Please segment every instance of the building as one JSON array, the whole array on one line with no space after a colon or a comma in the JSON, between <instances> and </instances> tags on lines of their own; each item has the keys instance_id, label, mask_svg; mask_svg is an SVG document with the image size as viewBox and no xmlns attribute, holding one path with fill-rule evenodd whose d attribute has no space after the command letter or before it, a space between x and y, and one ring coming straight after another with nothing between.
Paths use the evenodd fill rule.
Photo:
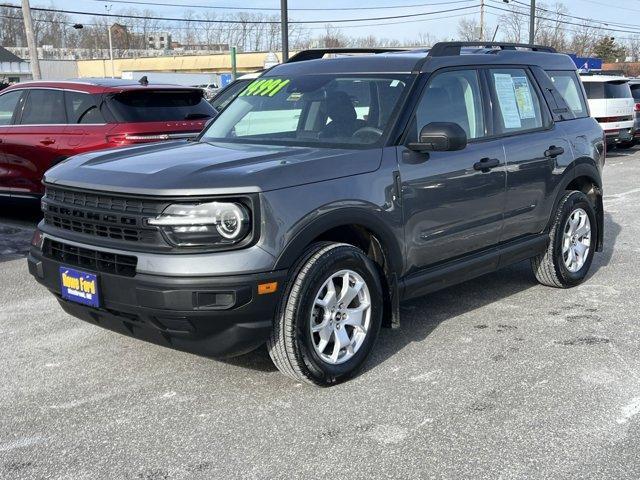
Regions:
<instances>
[{"instance_id":1,"label":"building","mask_svg":"<svg viewBox=\"0 0 640 480\"><path fill-rule=\"evenodd\" d=\"M147 44L150 49L161 50L168 50L172 48L172 37L170 32L158 32L149 35L147 39Z\"/></svg>"},{"instance_id":2,"label":"building","mask_svg":"<svg viewBox=\"0 0 640 480\"><path fill-rule=\"evenodd\" d=\"M187 73L213 73L218 74L231 72L231 55L227 53L220 53L216 54L192 55L180 55L132 58L116 58L113 63L114 77L121 77L123 72L164 72ZM239 74L258 71L274 64L274 59L282 58L280 52L250 52L246 53L237 53L236 69ZM109 60L99 59L95 60L78 60L78 76L83 77L104 77L111 76L111 64Z\"/></svg>"},{"instance_id":3,"label":"building","mask_svg":"<svg viewBox=\"0 0 640 480\"><path fill-rule=\"evenodd\" d=\"M0 84L10 84L32 79L31 69L29 63L5 49L4 47L0 47Z\"/></svg>"}]
</instances>

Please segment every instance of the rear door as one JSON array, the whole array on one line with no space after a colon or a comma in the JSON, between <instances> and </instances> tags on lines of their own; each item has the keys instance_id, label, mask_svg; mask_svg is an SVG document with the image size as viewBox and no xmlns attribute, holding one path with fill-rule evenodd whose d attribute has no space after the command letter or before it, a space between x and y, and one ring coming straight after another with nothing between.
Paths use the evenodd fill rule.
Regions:
<instances>
[{"instance_id":1,"label":"rear door","mask_svg":"<svg viewBox=\"0 0 640 480\"><path fill-rule=\"evenodd\" d=\"M66 116L64 102L64 96L62 90L40 88L28 90L22 112L16 124L11 128L11 133L4 144L4 151L8 161L15 173L8 188L15 192L34 193L41 193L43 189L41 183L43 173L60 159L58 151L66 126Z\"/></svg>"},{"instance_id":2,"label":"rear door","mask_svg":"<svg viewBox=\"0 0 640 480\"><path fill-rule=\"evenodd\" d=\"M11 190L17 179L22 175L22 171L17 169L13 162L10 161L11 158L7 149L9 145L13 129L13 123L18 116L22 107L25 94L25 90L13 90L0 95L0 192L7 192Z\"/></svg>"},{"instance_id":3,"label":"rear door","mask_svg":"<svg viewBox=\"0 0 640 480\"><path fill-rule=\"evenodd\" d=\"M68 122L63 141L60 147L60 157L68 157L80 153L113 146L107 142L107 136L112 125L108 125L100 109L100 96L79 91L66 90L64 94L65 98L65 105Z\"/></svg>"},{"instance_id":4,"label":"rear door","mask_svg":"<svg viewBox=\"0 0 640 480\"><path fill-rule=\"evenodd\" d=\"M554 199L555 179L554 173L558 168L561 172L572 160L570 147L563 133L554 123L549 109L531 71L524 67L486 69L487 81L492 95L494 134L502 140L506 157L506 170L507 188L504 207L504 224L500 241L505 242L541 232L546 226L549 219L550 207Z\"/></svg>"}]
</instances>

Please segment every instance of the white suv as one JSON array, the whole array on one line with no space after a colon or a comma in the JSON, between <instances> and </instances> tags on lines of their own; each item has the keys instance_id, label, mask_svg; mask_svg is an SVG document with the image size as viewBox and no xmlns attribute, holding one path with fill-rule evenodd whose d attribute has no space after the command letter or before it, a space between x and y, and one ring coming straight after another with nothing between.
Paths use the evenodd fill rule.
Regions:
<instances>
[{"instance_id":1,"label":"white suv","mask_svg":"<svg viewBox=\"0 0 640 480\"><path fill-rule=\"evenodd\" d=\"M619 145L623 147L629 147L633 145L634 131L634 107L635 103L629 85L629 79L625 77L600 75L582 75L581 78L586 91L591 114L598 121L605 132L608 145Z\"/></svg>"}]
</instances>

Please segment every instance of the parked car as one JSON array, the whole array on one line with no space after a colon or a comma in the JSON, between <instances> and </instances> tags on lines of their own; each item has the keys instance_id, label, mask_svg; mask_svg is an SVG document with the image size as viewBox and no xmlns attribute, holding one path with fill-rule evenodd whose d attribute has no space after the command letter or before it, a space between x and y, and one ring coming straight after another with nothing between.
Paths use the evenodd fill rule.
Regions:
<instances>
[{"instance_id":1,"label":"parked car","mask_svg":"<svg viewBox=\"0 0 640 480\"><path fill-rule=\"evenodd\" d=\"M41 180L44 172L52 166L69 157L83 152L133 144L194 137L202 130L206 120L215 115L214 109L205 101L201 89L167 85L141 84L134 81L102 79L89 79L63 82L25 82L6 88L0 95L0 195L21 196L40 196L43 191Z\"/></svg>"},{"instance_id":2,"label":"parked car","mask_svg":"<svg viewBox=\"0 0 640 480\"><path fill-rule=\"evenodd\" d=\"M580 75L587 94L591 115L598 121L605 132L608 146L618 145L623 148L631 147L634 142L634 102L629 85L629 79L621 76L599 75Z\"/></svg>"},{"instance_id":3,"label":"parked car","mask_svg":"<svg viewBox=\"0 0 640 480\"><path fill-rule=\"evenodd\" d=\"M630 89L635 103L634 108L634 143L637 143L640 136L640 79L631 79L629 82Z\"/></svg>"},{"instance_id":4,"label":"parked car","mask_svg":"<svg viewBox=\"0 0 640 480\"><path fill-rule=\"evenodd\" d=\"M203 90L205 99L209 101L211 100L219 89L218 85L214 83L210 83L206 84L194 85L195 88L199 88Z\"/></svg>"},{"instance_id":5,"label":"parked car","mask_svg":"<svg viewBox=\"0 0 640 480\"><path fill-rule=\"evenodd\" d=\"M245 88L254 80L260 76L261 72L256 72L243 75L239 77L218 91L210 101L213 107L219 112L223 109Z\"/></svg>"},{"instance_id":6,"label":"parked car","mask_svg":"<svg viewBox=\"0 0 640 480\"><path fill-rule=\"evenodd\" d=\"M382 325L400 324L399 302L529 259L538 282L560 289L577 285L585 280L596 251L603 250L602 168L606 157L602 128L588 114L587 102L572 60L546 47L492 43L488 47L450 41L426 50L384 53L384 49L345 50L377 54L322 59L331 49L302 52L246 86L195 141L133 147L107 153L82 154L49 170L45 177L44 218L34 236L28 260L30 273L54 294L66 312L91 323L158 344L210 356L235 356L267 343L272 360L281 371L295 380L328 386L354 375L372 350ZM572 95L565 98L555 87L563 78L572 84ZM269 116L279 121L264 124Z\"/></svg>"}]
</instances>

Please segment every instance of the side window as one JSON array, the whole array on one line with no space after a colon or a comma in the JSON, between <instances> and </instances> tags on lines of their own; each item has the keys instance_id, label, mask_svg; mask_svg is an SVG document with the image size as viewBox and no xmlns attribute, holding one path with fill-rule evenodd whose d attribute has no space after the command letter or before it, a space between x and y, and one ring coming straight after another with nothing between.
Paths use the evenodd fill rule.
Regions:
<instances>
[{"instance_id":1,"label":"side window","mask_svg":"<svg viewBox=\"0 0 640 480\"><path fill-rule=\"evenodd\" d=\"M494 117L497 133L503 134L542 128L545 123L538 94L532 83L531 79L524 69L490 69L490 84L498 103L494 109Z\"/></svg>"},{"instance_id":2,"label":"side window","mask_svg":"<svg viewBox=\"0 0 640 480\"><path fill-rule=\"evenodd\" d=\"M63 92L59 90L35 89L31 89L27 98L20 124L24 125L53 124L63 124L67 123L66 118Z\"/></svg>"},{"instance_id":3,"label":"side window","mask_svg":"<svg viewBox=\"0 0 640 480\"><path fill-rule=\"evenodd\" d=\"M21 91L13 91L4 94L0 96L0 125L7 125L12 123L12 119L19 102L21 96L23 92Z\"/></svg>"},{"instance_id":4,"label":"side window","mask_svg":"<svg viewBox=\"0 0 640 480\"><path fill-rule=\"evenodd\" d=\"M67 116L69 124L97 124L106 123L99 109L94 95L79 92L65 91L64 93Z\"/></svg>"},{"instance_id":5,"label":"side window","mask_svg":"<svg viewBox=\"0 0 640 480\"><path fill-rule=\"evenodd\" d=\"M455 70L438 74L430 81L419 102L416 112L412 129L412 136L415 140L423 126L433 122L451 122L460 125L465 131L469 139L481 138L486 134L482 103L482 95L477 70Z\"/></svg>"},{"instance_id":6,"label":"side window","mask_svg":"<svg viewBox=\"0 0 640 480\"><path fill-rule=\"evenodd\" d=\"M230 85L222 91L210 102L213 107L219 112L223 109L245 88L251 83L251 80L239 80L234 83Z\"/></svg>"},{"instance_id":7,"label":"side window","mask_svg":"<svg viewBox=\"0 0 640 480\"><path fill-rule=\"evenodd\" d=\"M549 71L548 74L554 84L555 88L561 94L565 101L576 117L588 117L586 104L578 78L575 72L569 71Z\"/></svg>"}]
</instances>

